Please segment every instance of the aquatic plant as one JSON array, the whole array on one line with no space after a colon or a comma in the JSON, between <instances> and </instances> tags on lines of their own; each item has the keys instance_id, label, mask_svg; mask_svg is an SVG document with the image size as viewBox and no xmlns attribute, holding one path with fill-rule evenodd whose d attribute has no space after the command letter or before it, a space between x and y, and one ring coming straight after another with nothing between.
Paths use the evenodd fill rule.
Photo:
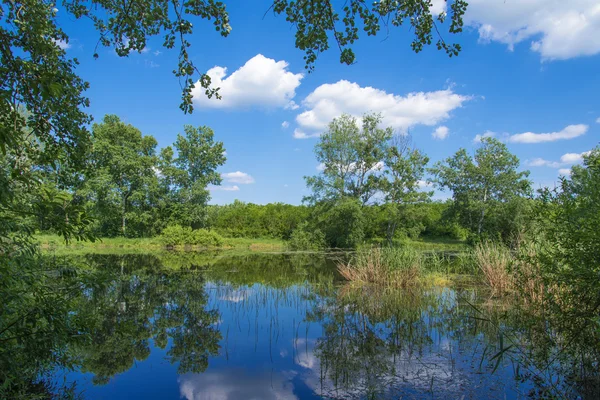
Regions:
<instances>
[{"instance_id":1,"label":"aquatic plant","mask_svg":"<svg viewBox=\"0 0 600 400\"><path fill-rule=\"evenodd\" d=\"M513 289L515 280L509 269L512 260L512 256L509 249L503 245L493 242L481 242L475 246L473 252L477 266L483 274L485 283L491 288L494 294L499 295L504 295Z\"/></svg>"},{"instance_id":2,"label":"aquatic plant","mask_svg":"<svg viewBox=\"0 0 600 400\"><path fill-rule=\"evenodd\" d=\"M358 251L355 255L348 263L338 263L338 270L343 277L350 281L364 283L372 283L380 285L403 287L407 287L417 285L423 269L423 254L414 250L403 248L384 248L374 247L372 248Z\"/></svg>"}]
</instances>

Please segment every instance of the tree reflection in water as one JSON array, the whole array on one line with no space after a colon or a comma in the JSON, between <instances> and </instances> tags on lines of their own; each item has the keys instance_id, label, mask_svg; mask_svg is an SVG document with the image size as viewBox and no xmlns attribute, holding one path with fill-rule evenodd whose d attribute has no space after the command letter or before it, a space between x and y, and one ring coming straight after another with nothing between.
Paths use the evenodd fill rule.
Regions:
<instances>
[{"instance_id":1,"label":"tree reflection in water","mask_svg":"<svg viewBox=\"0 0 600 400\"><path fill-rule=\"evenodd\" d=\"M183 397L195 400L217 396L225 398L420 398L424 396L438 398L523 398L529 395L574 398L582 391L574 357L565 351L556 359L556 330L551 336L543 334L544 321L538 320L505 302L491 301L485 291L477 286L393 291L347 285L340 280L330 259L323 255L249 254L233 256L201 253L164 253L156 255L92 255L68 258L74 273L60 278L75 280L80 290L70 305L69 329L79 334L64 339L65 346L59 350L71 361L62 367L93 374L92 385L87 387L83 375L75 373L70 376L85 391L106 397L105 386L115 389L113 377L122 373L119 385L127 385L135 364L149 375L142 380L148 391L158 397ZM160 374L150 373L152 352L162 353L168 362ZM173 383L175 373L179 393L151 391Z\"/></svg>"}]
</instances>

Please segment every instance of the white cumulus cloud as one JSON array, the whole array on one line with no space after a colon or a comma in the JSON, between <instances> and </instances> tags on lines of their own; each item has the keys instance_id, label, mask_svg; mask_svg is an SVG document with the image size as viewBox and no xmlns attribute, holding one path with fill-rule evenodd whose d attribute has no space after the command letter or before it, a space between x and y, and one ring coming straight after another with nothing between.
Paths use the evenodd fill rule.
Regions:
<instances>
[{"instance_id":1,"label":"white cumulus cloud","mask_svg":"<svg viewBox=\"0 0 600 400\"><path fill-rule=\"evenodd\" d=\"M320 136L320 132L315 132L308 134L305 132L297 128L294 131L293 136L294 138L299 139L306 139Z\"/></svg>"},{"instance_id":2,"label":"white cumulus cloud","mask_svg":"<svg viewBox=\"0 0 600 400\"><path fill-rule=\"evenodd\" d=\"M70 44L63 40L52 39L52 40L57 46L63 50L66 50L70 48L71 46Z\"/></svg>"},{"instance_id":3,"label":"white cumulus cloud","mask_svg":"<svg viewBox=\"0 0 600 400\"><path fill-rule=\"evenodd\" d=\"M287 129L289 126L289 122L287 121L283 121L281 125L283 129Z\"/></svg>"},{"instance_id":4,"label":"white cumulus cloud","mask_svg":"<svg viewBox=\"0 0 600 400\"><path fill-rule=\"evenodd\" d=\"M496 133L491 131L487 131L482 134L478 134L474 137L473 142L477 143L481 143L482 139L484 138L491 137L495 137L496 135Z\"/></svg>"},{"instance_id":5,"label":"white cumulus cloud","mask_svg":"<svg viewBox=\"0 0 600 400\"><path fill-rule=\"evenodd\" d=\"M443 140L447 138L449 134L449 129L445 126L438 126L432 134L433 139Z\"/></svg>"},{"instance_id":6,"label":"white cumulus cloud","mask_svg":"<svg viewBox=\"0 0 600 400\"><path fill-rule=\"evenodd\" d=\"M566 153L560 157L560 161L552 161L546 160L542 158L537 158L527 161L526 164L531 167L546 167L559 168L562 166L580 163L584 162L583 161L583 157L591 153L591 151L588 151L580 153Z\"/></svg>"},{"instance_id":7,"label":"white cumulus cloud","mask_svg":"<svg viewBox=\"0 0 600 400\"><path fill-rule=\"evenodd\" d=\"M561 157L561 162L565 164L570 164L579 163L583 162L583 157L588 155L592 152L590 151L585 151L587 152L577 153L567 153L562 156Z\"/></svg>"},{"instance_id":8,"label":"white cumulus cloud","mask_svg":"<svg viewBox=\"0 0 600 400\"><path fill-rule=\"evenodd\" d=\"M571 175L571 169L566 168L568 169L559 169L559 175L567 177Z\"/></svg>"},{"instance_id":9,"label":"white cumulus cloud","mask_svg":"<svg viewBox=\"0 0 600 400\"><path fill-rule=\"evenodd\" d=\"M447 8L446 0L432 0L432 4L430 8L430 11L435 17L443 12L446 12Z\"/></svg>"},{"instance_id":10,"label":"white cumulus cloud","mask_svg":"<svg viewBox=\"0 0 600 400\"><path fill-rule=\"evenodd\" d=\"M511 51L517 43L525 42L531 50L540 54L542 60L562 60L582 56L588 56L600 53L600 3L596 0L469 0L469 5L465 17L465 23L476 28L482 42L494 41L506 44Z\"/></svg>"},{"instance_id":11,"label":"white cumulus cloud","mask_svg":"<svg viewBox=\"0 0 600 400\"><path fill-rule=\"evenodd\" d=\"M208 188L208 190L213 191L239 191L240 189L237 185L227 186L223 186L209 185Z\"/></svg>"},{"instance_id":12,"label":"white cumulus cloud","mask_svg":"<svg viewBox=\"0 0 600 400\"><path fill-rule=\"evenodd\" d=\"M242 184L250 184L255 182L254 178L250 175L246 173L239 171L234 171L236 172L222 173L221 176L226 182Z\"/></svg>"},{"instance_id":13,"label":"white cumulus cloud","mask_svg":"<svg viewBox=\"0 0 600 400\"><path fill-rule=\"evenodd\" d=\"M415 92L402 96L371 87L362 87L358 84L343 80L330 84L324 84L318 87L303 100L302 106L307 110L296 116L296 121L301 129L294 137L299 138L318 136L318 133L305 133L306 131L321 132L325 129L331 120L345 113L358 117L370 112L381 113L384 126L390 126L403 132L409 128L418 124L433 126L450 117L450 112L462 106L471 96L460 95L454 92L452 88L430 92Z\"/></svg>"},{"instance_id":14,"label":"white cumulus cloud","mask_svg":"<svg viewBox=\"0 0 600 400\"><path fill-rule=\"evenodd\" d=\"M417 186L422 189L432 188L433 187L433 183L425 181L426 180L418 180L417 182Z\"/></svg>"},{"instance_id":15,"label":"white cumulus cloud","mask_svg":"<svg viewBox=\"0 0 600 400\"><path fill-rule=\"evenodd\" d=\"M249 60L241 67L228 76L226 67L216 66L206 72L211 78L211 87L220 88L221 101L215 98L208 99L204 93L204 89L198 84L193 91L194 100L200 107L225 108L234 108L258 106L263 107L275 107L292 108L296 106L292 99L295 97L295 91L303 77L302 73L294 74L288 70L288 63L284 61L277 61L259 54Z\"/></svg>"},{"instance_id":16,"label":"white cumulus cloud","mask_svg":"<svg viewBox=\"0 0 600 400\"><path fill-rule=\"evenodd\" d=\"M560 131L548 133L539 133L527 132L513 135L508 138L508 142L519 143L536 143L551 142L559 140L566 140L575 138L585 134L588 130L588 126L583 124L579 124L577 125L570 125Z\"/></svg>"},{"instance_id":17,"label":"white cumulus cloud","mask_svg":"<svg viewBox=\"0 0 600 400\"><path fill-rule=\"evenodd\" d=\"M536 159L528 160L526 163L527 166L534 167L543 167L547 166L548 167L557 168L563 165L565 165L561 162L549 161L542 158L534 158Z\"/></svg>"}]
</instances>

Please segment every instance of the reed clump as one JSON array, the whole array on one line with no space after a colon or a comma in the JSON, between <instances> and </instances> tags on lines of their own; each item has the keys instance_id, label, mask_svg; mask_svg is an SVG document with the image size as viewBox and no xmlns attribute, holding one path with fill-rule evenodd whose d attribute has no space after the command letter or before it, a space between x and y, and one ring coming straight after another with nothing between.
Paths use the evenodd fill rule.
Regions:
<instances>
[{"instance_id":1,"label":"reed clump","mask_svg":"<svg viewBox=\"0 0 600 400\"><path fill-rule=\"evenodd\" d=\"M365 283L393 287L400 287L404 288L418 285L422 275L424 258L422 253L411 249L401 248L384 248L374 247L372 248L358 251L354 257L347 263L338 263L338 270L343 277L352 282Z\"/></svg>"},{"instance_id":2,"label":"reed clump","mask_svg":"<svg viewBox=\"0 0 600 400\"><path fill-rule=\"evenodd\" d=\"M536 307L541 306L548 295L552 295L559 294L559 290L557 285L546 285L543 278L543 271L537 256L539 250L537 246L531 243L526 243L519 247L518 256L513 263L512 270L515 276L516 284L519 289L520 297L526 305ZM560 295L554 297L559 299Z\"/></svg>"},{"instance_id":3,"label":"reed clump","mask_svg":"<svg viewBox=\"0 0 600 400\"><path fill-rule=\"evenodd\" d=\"M510 249L501 244L493 242L483 242L476 245L473 251L473 255L476 263L483 275L484 281L492 290L495 295L505 295L513 291L515 287L515 280L510 268L513 258Z\"/></svg>"}]
</instances>

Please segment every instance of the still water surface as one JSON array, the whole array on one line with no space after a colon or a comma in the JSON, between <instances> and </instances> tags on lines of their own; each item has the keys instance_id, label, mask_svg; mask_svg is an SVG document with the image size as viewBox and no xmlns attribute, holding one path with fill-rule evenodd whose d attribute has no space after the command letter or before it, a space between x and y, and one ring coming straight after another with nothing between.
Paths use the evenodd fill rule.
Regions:
<instances>
[{"instance_id":1,"label":"still water surface","mask_svg":"<svg viewBox=\"0 0 600 400\"><path fill-rule=\"evenodd\" d=\"M57 371L56 381L74 382L86 399L279 399L348 398L380 398L513 399L524 398L533 386L519 375L518 368L509 358L491 359L499 348L497 329L477 317L475 308L489 300L482 287L436 288L418 291L385 292L350 287L337 276L331 256L299 255L175 255L166 253L158 255L87 255L77 259L95 278L85 284L75 314L93 326L91 339L73 345L77 372Z\"/></svg>"}]
</instances>

